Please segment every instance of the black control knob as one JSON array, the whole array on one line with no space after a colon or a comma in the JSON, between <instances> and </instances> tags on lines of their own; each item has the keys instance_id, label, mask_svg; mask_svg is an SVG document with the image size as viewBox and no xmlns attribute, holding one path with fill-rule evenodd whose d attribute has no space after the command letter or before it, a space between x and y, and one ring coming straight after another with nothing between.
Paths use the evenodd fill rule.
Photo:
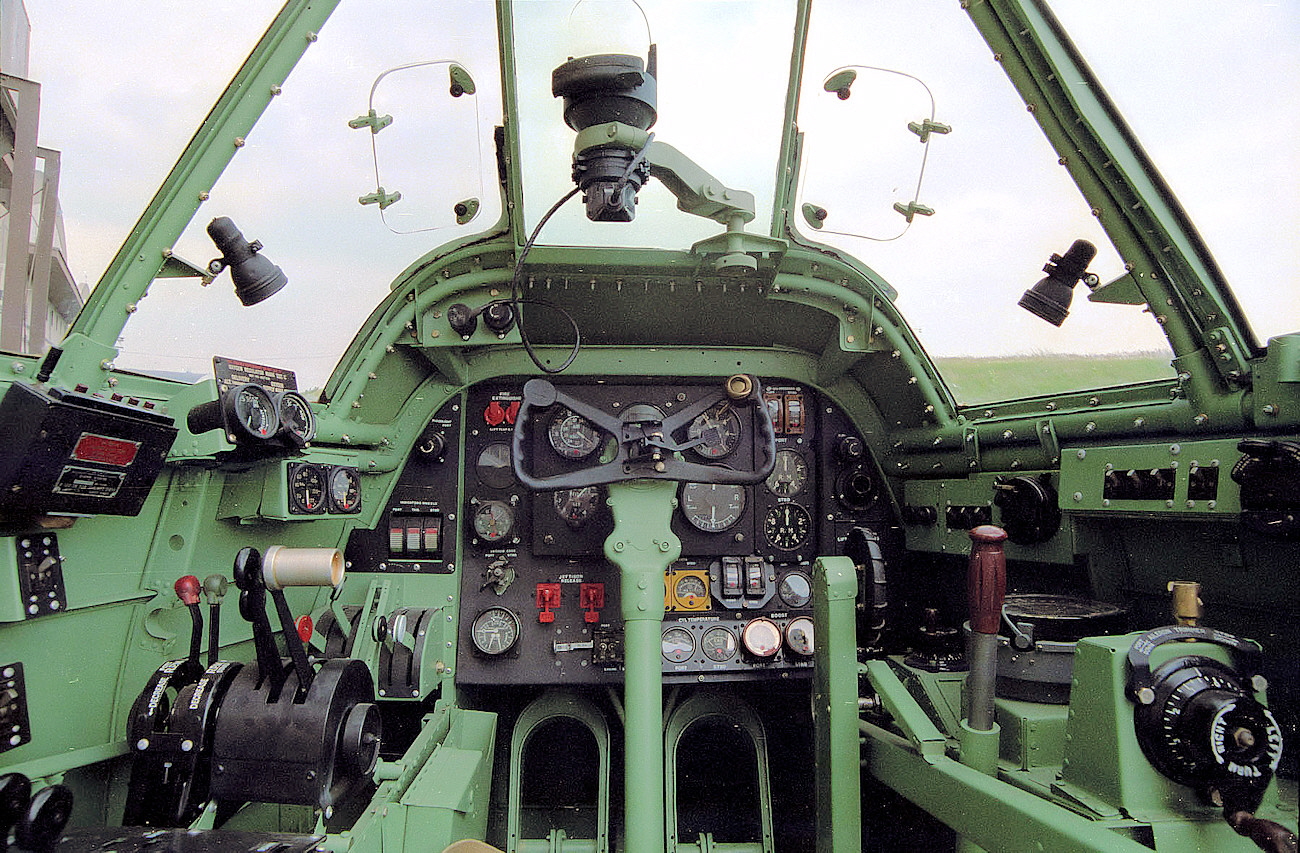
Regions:
<instances>
[{"instance_id":1,"label":"black control knob","mask_svg":"<svg viewBox=\"0 0 1300 853\"><path fill-rule=\"evenodd\" d=\"M855 464L861 461L865 455L865 446L861 439L851 434L840 437L836 447L836 454L840 461L846 464Z\"/></svg>"},{"instance_id":2,"label":"black control knob","mask_svg":"<svg viewBox=\"0 0 1300 853\"><path fill-rule=\"evenodd\" d=\"M1282 751L1282 734L1271 712L1255 699L1248 683L1230 667L1211 658L1193 655L1172 659L1153 672L1150 692L1139 692L1135 716L1136 733L1144 754L1160 772L1177 782L1197 789L1209 799L1217 793L1226 806L1253 812L1279 763Z\"/></svg>"},{"instance_id":3,"label":"black control knob","mask_svg":"<svg viewBox=\"0 0 1300 853\"><path fill-rule=\"evenodd\" d=\"M468 339L477 328L477 314L465 304L457 303L448 307L446 314L449 325L454 332L464 339Z\"/></svg>"},{"instance_id":4,"label":"black control knob","mask_svg":"<svg viewBox=\"0 0 1300 853\"><path fill-rule=\"evenodd\" d=\"M482 314L485 326L494 333L501 334L510 329L515 320L515 311L509 302L499 301L491 303L484 308Z\"/></svg>"},{"instance_id":5,"label":"black control knob","mask_svg":"<svg viewBox=\"0 0 1300 853\"><path fill-rule=\"evenodd\" d=\"M442 432L434 431L426 434L417 444L416 451L424 458L428 460L435 460L441 457L446 449L446 439Z\"/></svg>"}]
</instances>

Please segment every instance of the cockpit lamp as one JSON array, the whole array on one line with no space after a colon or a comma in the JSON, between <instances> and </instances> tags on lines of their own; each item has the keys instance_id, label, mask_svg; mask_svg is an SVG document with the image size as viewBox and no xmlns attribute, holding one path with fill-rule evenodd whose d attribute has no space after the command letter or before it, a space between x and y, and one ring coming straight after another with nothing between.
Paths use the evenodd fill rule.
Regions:
<instances>
[{"instance_id":1,"label":"cockpit lamp","mask_svg":"<svg viewBox=\"0 0 1300 853\"><path fill-rule=\"evenodd\" d=\"M207 230L223 257L211 261L208 266L209 271L214 277L226 268L230 268L236 294L243 305L250 306L265 300L284 287L288 280L282 269L258 253L263 247L259 241L248 242L229 217L217 217L208 225Z\"/></svg>"},{"instance_id":2,"label":"cockpit lamp","mask_svg":"<svg viewBox=\"0 0 1300 853\"><path fill-rule=\"evenodd\" d=\"M1062 325L1068 313L1075 284L1087 275L1086 268L1097 253L1095 246L1084 240L1076 240L1064 255L1053 254L1043 269L1048 274L1023 294L1018 304L1035 315L1058 327Z\"/></svg>"}]
</instances>

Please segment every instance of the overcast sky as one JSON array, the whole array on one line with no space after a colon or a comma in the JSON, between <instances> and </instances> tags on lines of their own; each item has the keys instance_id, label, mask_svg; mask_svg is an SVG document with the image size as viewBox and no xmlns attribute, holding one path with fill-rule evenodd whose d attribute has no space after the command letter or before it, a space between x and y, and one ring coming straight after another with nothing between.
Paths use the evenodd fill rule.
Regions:
<instances>
[{"instance_id":1,"label":"overcast sky","mask_svg":"<svg viewBox=\"0 0 1300 853\"><path fill-rule=\"evenodd\" d=\"M1105 81L1117 75L1144 84L1112 93L1148 142L1158 161L1209 237L1262 337L1300 329L1300 212L1300 144L1300 0L1179 0L1067 0L1059 11L1085 42L1085 51ZM93 285L202 118L280 6L267 0L101 2L97 0L25 0L32 25L30 76L42 84L41 144L63 151L61 198L67 230L69 262L78 281ZM357 309L324 303L300 282L339 274L301 245L344 242L363 229L386 250L372 253L363 311L378 302L391 278L424 249L374 236L374 210L359 210L355 198L373 187L374 177L363 135L340 135L338 144L302 128L303 158L328 158L339 186L328 188L347 209L346 219L321 216L322 200L260 190L256 167L233 177L240 191L238 224L289 272L298 294L276 299L298 301L331 338L328 354L295 366L319 381L362 319ZM376 72L369 58L356 51L333 55L318 77L339 80L336 97L320 106L328 115L308 117L330 128L365 110L366 91ZM372 24L387 0L344 0L321 37L324 46L342 29ZM904 294L900 301L933 352L960 342L962 335L925 335L944 320L911 313ZM437 55L405 53L399 32L381 43L392 64ZM149 307L171 317L174 299L199 303L178 287ZM190 260L205 262L213 250L200 239L189 239ZM1045 256L1014 279L1016 289L1030 285ZM1078 308L1068 322L1087 340L1086 309ZM204 373L205 353L191 355L185 367ZM258 307L243 315L254 338L259 320ZM1189 66L1164 61L1173 52L1197 59ZM1213 124L1206 116L1231 108L1228 122ZM196 223L228 210L202 209ZM233 344L222 355L245 355ZM933 0L947 9L958 0ZM1052 333L1027 324L1035 335ZM470 4L483 13L491 4Z\"/></svg>"}]
</instances>

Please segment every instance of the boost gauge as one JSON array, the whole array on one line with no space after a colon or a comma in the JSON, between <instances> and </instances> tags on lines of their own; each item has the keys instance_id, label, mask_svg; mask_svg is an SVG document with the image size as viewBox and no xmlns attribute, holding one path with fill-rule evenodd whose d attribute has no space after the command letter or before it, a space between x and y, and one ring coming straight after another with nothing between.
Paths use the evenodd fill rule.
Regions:
<instances>
[{"instance_id":1,"label":"boost gauge","mask_svg":"<svg viewBox=\"0 0 1300 853\"><path fill-rule=\"evenodd\" d=\"M503 607L491 607L476 615L471 627L471 639L476 650L485 655L497 656L509 652L517 643L520 633L520 623L514 613Z\"/></svg>"}]
</instances>

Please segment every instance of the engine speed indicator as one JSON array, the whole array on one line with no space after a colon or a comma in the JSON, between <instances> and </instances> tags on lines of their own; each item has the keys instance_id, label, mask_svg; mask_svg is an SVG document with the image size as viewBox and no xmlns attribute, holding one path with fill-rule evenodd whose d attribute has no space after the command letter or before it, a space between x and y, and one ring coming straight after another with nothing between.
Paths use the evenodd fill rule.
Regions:
<instances>
[{"instance_id":1,"label":"engine speed indicator","mask_svg":"<svg viewBox=\"0 0 1300 853\"><path fill-rule=\"evenodd\" d=\"M738 417L728 401L725 400L695 418L688 428L688 439L701 442L692 448L694 452L707 459L720 459L732 453L738 446L741 434L741 425Z\"/></svg>"},{"instance_id":2,"label":"engine speed indicator","mask_svg":"<svg viewBox=\"0 0 1300 853\"><path fill-rule=\"evenodd\" d=\"M600 446L600 434L586 418L564 409L552 421L548 429L548 440L553 450L561 457L572 460L579 460L591 455Z\"/></svg>"},{"instance_id":3,"label":"engine speed indicator","mask_svg":"<svg viewBox=\"0 0 1300 853\"><path fill-rule=\"evenodd\" d=\"M808 539L811 528L811 519L807 510L798 504L783 503L769 508L765 514L763 527L766 540L772 547L784 551L792 551L802 546Z\"/></svg>"}]
</instances>

